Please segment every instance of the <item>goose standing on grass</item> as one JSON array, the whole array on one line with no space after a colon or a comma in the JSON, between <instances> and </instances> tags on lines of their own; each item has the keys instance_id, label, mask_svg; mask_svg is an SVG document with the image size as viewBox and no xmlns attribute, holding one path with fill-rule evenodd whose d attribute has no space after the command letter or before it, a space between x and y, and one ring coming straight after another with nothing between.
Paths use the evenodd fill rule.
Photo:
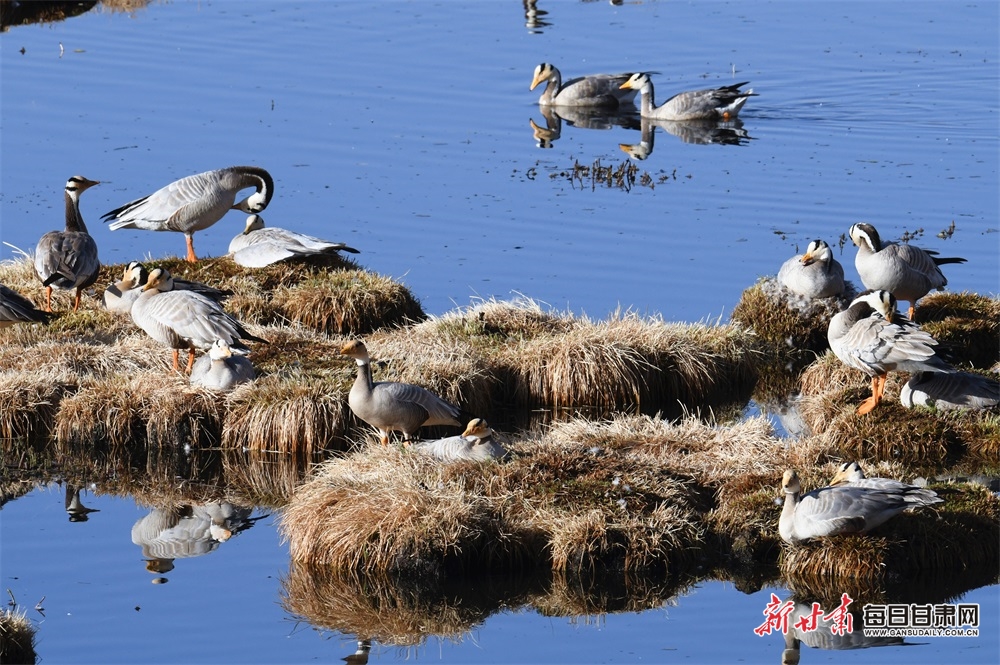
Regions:
<instances>
[{"instance_id":1,"label":"goose standing on grass","mask_svg":"<svg viewBox=\"0 0 1000 665\"><path fill-rule=\"evenodd\" d=\"M799 477L795 470L785 470L782 481L782 488L785 495L784 504L779 520L779 532L782 539L789 544L796 544L813 538L851 533L866 533L907 509L936 504L943 501L933 491L902 484L906 489L864 486L847 483L821 488L802 495Z\"/></svg>"},{"instance_id":2,"label":"goose standing on grass","mask_svg":"<svg viewBox=\"0 0 1000 665\"><path fill-rule=\"evenodd\" d=\"M359 251L342 243L335 243L281 228L265 226L263 218L254 214L248 217L244 231L232 239L229 246L229 253L238 265L254 268L263 267L283 260L324 254L328 255L343 251L357 254Z\"/></svg>"},{"instance_id":3,"label":"goose standing on grass","mask_svg":"<svg viewBox=\"0 0 1000 665\"><path fill-rule=\"evenodd\" d=\"M502 459L507 456L507 452L501 444L493 440L493 431L484 419L477 418L470 421L462 435L430 441L425 441L414 444L412 450L435 458L445 462L449 462L466 460L483 461L494 459Z\"/></svg>"},{"instance_id":4,"label":"goose standing on grass","mask_svg":"<svg viewBox=\"0 0 1000 665\"><path fill-rule=\"evenodd\" d=\"M938 343L931 335L909 322L898 324L893 321L898 317L895 311L896 299L888 291L878 290L865 292L857 297L848 308L833 317L828 328L828 339L831 349L838 358L848 366L859 370L871 377L872 393L857 409L857 414L866 414L875 408L883 397L887 374L891 371L908 371L955 372L953 368L936 355L935 347Z\"/></svg>"},{"instance_id":5,"label":"goose standing on grass","mask_svg":"<svg viewBox=\"0 0 1000 665\"><path fill-rule=\"evenodd\" d=\"M50 313L37 309L33 303L25 297L4 285L0 284L0 328L8 327L18 323L46 323L53 317Z\"/></svg>"},{"instance_id":6,"label":"goose standing on grass","mask_svg":"<svg viewBox=\"0 0 1000 665\"><path fill-rule=\"evenodd\" d=\"M51 231L41 237L34 251L34 265L36 273L46 288L46 311L51 312L51 296L53 288L68 290L75 289L74 312L79 308L82 290L96 281L100 268L97 244L89 234L80 211L80 197L82 192L99 183L80 176L73 176L66 182L65 191L66 219L64 231Z\"/></svg>"},{"instance_id":7,"label":"goose standing on grass","mask_svg":"<svg viewBox=\"0 0 1000 665\"><path fill-rule=\"evenodd\" d=\"M447 425L460 426L458 419L461 410L424 388L410 384L394 382L373 382L368 351L362 341L352 341L342 347L341 354L354 358L358 366L358 375L348 395L348 403L353 413L360 419L379 430L382 445L387 445L391 431L402 431L406 440L411 440L421 426Z\"/></svg>"},{"instance_id":8,"label":"goose standing on grass","mask_svg":"<svg viewBox=\"0 0 1000 665\"><path fill-rule=\"evenodd\" d=\"M812 299L829 297L842 294L845 288L843 267L834 257L831 249L825 241L818 239L810 242L805 253L787 260L780 269L777 277L779 282L792 292Z\"/></svg>"},{"instance_id":9,"label":"goose standing on grass","mask_svg":"<svg viewBox=\"0 0 1000 665\"><path fill-rule=\"evenodd\" d=\"M1000 402L1000 382L992 378L969 372L942 373L936 372L915 372L900 391L900 403L907 408L922 406L943 410L967 409L972 410L996 410Z\"/></svg>"},{"instance_id":10,"label":"goose standing on grass","mask_svg":"<svg viewBox=\"0 0 1000 665\"><path fill-rule=\"evenodd\" d=\"M675 95L659 106L655 106L653 85L648 73L637 72L632 75L620 86L624 89L638 90L641 94L640 113L642 117L662 120L681 121L710 119L721 120L731 120L736 118L749 97L758 95L751 89L740 91L740 87L749 82L743 82L717 88L682 92Z\"/></svg>"},{"instance_id":11,"label":"goose standing on grass","mask_svg":"<svg viewBox=\"0 0 1000 665\"><path fill-rule=\"evenodd\" d=\"M218 303L196 292L174 290L172 277L166 269L157 268L150 272L147 282L130 310L134 322L155 340L173 349L173 370L179 370L179 350L187 349L189 353L187 372L191 372L197 349L208 350L220 339L238 350L249 350L240 341L245 340L267 343L267 341L249 334L240 322L225 312Z\"/></svg>"},{"instance_id":12,"label":"goose standing on grass","mask_svg":"<svg viewBox=\"0 0 1000 665\"><path fill-rule=\"evenodd\" d=\"M855 267L866 289L878 289L888 291L894 295L898 301L909 301L908 318L913 321L916 301L934 289L941 290L947 285L947 280L938 266L946 264L967 262L963 257L937 258L937 252L918 248L913 245L882 242L876 229L869 223L858 223L851 226L849 233L852 241L858 248L855 260Z\"/></svg>"},{"instance_id":13,"label":"goose standing on grass","mask_svg":"<svg viewBox=\"0 0 1000 665\"><path fill-rule=\"evenodd\" d=\"M584 76L572 79L563 84L560 71L551 63L541 63L535 68L530 90L534 90L541 82L548 82L537 103L543 106L578 106L601 107L614 110L621 106L633 104L636 90L626 90L622 84L628 80L629 74L599 74Z\"/></svg>"},{"instance_id":14,"label":"goose standing on grass","mask_svg":"<svg viewBox=\"0 0 1000 665\"><path fill-rule=\"evenodd\" d=\"M274 192L274 181L265 169L253 166L235 166L189 176L173 182L150 195L128 203L103 215L102 219L111 222L109 229L132 228L157 231L171 231L185 233L187 247L186 259L190 262L197 261L193 245L193 234L216 223L232 208L248 213L259 213L267 207ZM236 196L240 191L252 187L257 191L236 203Z\"/></svg>"},{"instance_id":15,"label":"goose standing on grass","mask_svg":"<svg viewBox=\"0 0 1000 665\"><path fill-rule=\"evenodd\" d=\"M142 288L148 280L149 272L143 264L133 260L124 269L122 279L108 286L105 290L103 296L105 307L110 311L120 314L129 314L132 305L142 292ZM199 282L173 278L173 289L194 291L206 296L215 302L220 303L230 296L232 292L218 289Z\"/></svg>"},{"instance_id":16,"label":"goose standing on grass","mask_svg":"<svg viewBox=\"0 0 1000 665\"><path fill-rule=\"evenodd\" d=\"M193 365L190 376L190 383L208 388L220 390L228 390L242 383L253 381L257 377L251 361L240 353L235 353L228 343L221 339L217 339L207 354L201 356Z\"/></svg>"}]
</instances>

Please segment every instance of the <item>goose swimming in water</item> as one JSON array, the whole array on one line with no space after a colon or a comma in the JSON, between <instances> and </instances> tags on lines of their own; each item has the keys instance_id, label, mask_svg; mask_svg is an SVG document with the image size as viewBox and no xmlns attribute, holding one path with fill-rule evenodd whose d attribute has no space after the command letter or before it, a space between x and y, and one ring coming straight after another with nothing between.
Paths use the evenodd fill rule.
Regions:
<instances>
[{"instance_id":1,"label":"goose swimming in water","mask_svg":"<svg viewBox=\"0 0 1000 665\"><path fill-rule=\"evenodd\" d=\"M103 215L102 219L111 222L109 229L132 228L157 231L171 231L184 233L187 245L186 259L190 262L197 261L193 245L193 234L216 223L232 208L248 213L258 213L266 209L274 193L274 181L265 169L253 166L235 166L189 176L169 184L148 196L130 202ZM237 203L236 196L240 191L251 187L255 188L255 192Z\"/></svg>"},{"instance_id":2,"label":"goose swimming in water","mask_svg":"<svg viewBox=\"0 0 1000 665\"><path fill-rule=\"evenodd\" d=\"M247 350L240 340L267 342L247 332L241 323L224 311L218 303L196 292L174 290L172 277L166 269L157 268L150 272L147 282L130 310L134 322L155 340L173 349L173 369L179 370L179 350L186 349L190 352L186 372L191 372L197 350L208 350L220 339L236 349Z\"/></svg>"},{"instance_id":3,"label":"goose swimming in water","mask_svg":"<svg viewBox=\"0 0 1000 665\"><path fill-rule=\"evenodd\" d=\"M818 489L801 496L800 479L795 470L785 470L782 481L782 489L785 495L784 503L779 522L779 534L784 541L790 544L796 544L813 538L851 533L865 533L879 526L905 510L943 502L933 491L899 483L905 488L875 487L843 483Z\"/></svg>"},{"instance_id":4,"label":"goose swimming in water","mask_svg":"<svg viewBox=\"0 0 1000 665\"><path fill-rule=\"evenodd\" d=\"M758 96L752 89L741 91L740 87L749 82L743 82L717 88L682 92L675 95L659 106L655 106L653 85L648 73L639 72L632 75L620 86L624 89L638 90L641 94L640 115L645 118L679 121L704 119L731 120L736 118L750 96Z\"/></svg>"},{"instance_id":5,"label":"goose swimming in water","mask_svg":"<svg viewBox=\"0 0 1000 665\"><path fill-rule=\"evenodd\" d=\"M242 383L253 381L256 377L256 373L250 360L241 354L236 354L226 341L217 339L208 353L197 359L192 368L189 380L191 384L218 390L228 390Z\"/></svg>"},{"instance_id":6,"label":"goose swimming in water","mask_svg":"<svg viewBox=\"0 0 1000 665\"><path fill-rule=\"evenodd\" d=\"M358 366L358 375L348 395L348 403L353 413L360 419L379 430L382 444L387 446L391 431L402 431L406 440L411 439L422 426L446 425L460 426L458 419L461 410L421 386L395 382L372 382L369 353L362 341L352 341L342 347L341 354L354 358Z\"/></svg>"},{"instance_id":7,"label":"goose swimming in water","mask_svg":"<svg viewBox=\"0 0 1000 665\"><path fill-rule=\"evenodd\" d=\"M938 266L946 264L967 262L965 258L938 258L937 252L923 249L910 245L882 241L873 225L866 223L859 223L851 226L849 233L852 241L858 248L855 260L855 267L866 289L884 290L893 294L897 300L909 302L908 319L913 320L916 301L934 289L941 290L949 283Z\"/></svg>"},{"instance_id":8,"label":"goose swimming in water","mask_svg":"<svg viewBox=\"0 0 1000 665\"><path fill-rule=\"evenodd\" d=\"M920 371L955 372L953 368L935 354L937 342L931 335L908 322L898 324L893 322L897 317L895 310L896 299L889 292L880 290L866 292L858 296L848 308L833 317L828 327L828 340L832 351L844 364L863 372L872 379L872 395L857 408L857 414L865 414L874 409L883 397L887 374L892 371L916 372Z\"/></svg>"},{"instance_id":9,"label":"goose swimming in water","mask_svg":"<svg viewBox=\"0 0 1000 665\"><path fill-rule=\"evenodd\" d=\"M825 241L817 239L810 242L804 254L788 259L779 270L777 278L780 283L792 292L810 298L824 298L842 294L845 288L843 267L834 257L831 249Z\"/></svg>"},{"instance_id":10,"label":"goose swimming in water","mask_svg":"<svg viewBox=\"0 0 1000 665\"><path fill-rule=\"evenodd\" d=\"M78 311L82 290L96 282L100 269L97 243L89 234L80 211L80 197L82 193L100 182L89 180L81 176L73 176L67 182L65 188L65 231L49 231L41 237L34 251L34 264L35 272L46 288L46 311L51 312L51 296L53 288L75 290L74 311Z\"/></svg>"},{"instance_id":11,"label":"goose swimming in water","mask_svg":"<svg viewBox=\"0 0 1000 665\"><path fill-rule=\"evenodd\" d=\"M0 284L0 328L11 326L17 323L29 322L47 323L53 317L50 313L37 309L32 302L20 294L4 285Z\"/></svg>"},{"instance_id":12,"label":"goose swimming in water","mask_svg":"<svg viewBox=\"0 0 1000 665\"><path fill-rule=\"evenodd\" d=\"M599 74L584 76L572 79L563 84L560 71L551 63L541 63L535 68L530 90L534 90L541 82L548 82L537 103L543 106L585 106L615 109L623 105L632 105L637 91L624 89L623 83L628 80L629 74Z\"/></svg>"},{"instance_id":13,"label":"goose swimming in water","mask_svg":"<svg viewBox=\"0 0 1000 665\"><path fill-rule=\"evenodd\" d=\"M477 418L470 421L462 435L429 441L423 441L415 444L410 448L417 452L428 455L445 462L459 461L463 460L484 461L491 459L501 459L507 456L507 452L504 447L493 439L493 431L484 419Z\"/></svg>"},{"instance_id":14,"label":"goose swimming in water","mask_svg":"<svg viewBox=\"0 0 1000 665\"><path fill-rule=\"evenodd\" d=\"M119 314L130 314L132 305L142 292L142 287L147 283L149 272L143 264L133 260L124 269L122 279L108 286L104 292L103 297L106 309ZM219 304L230 296L232 292L218 289L199 282L172 277L174 290L188 290L197 292L211 299Z\"/></svg>"},{"instance_id":15,"label":"goose swimming in water","mask_svg":"<svg viewBox=\"0 0 1000 665\"><path fill-rule=\"evenodd\" d=\"M359 251L342 243L329 242L315 237L276 227L265 227L263 218L255 214L247 218L245 230L231 240L228 252L237 264L246 267L263 267L283 260L325 254L336 254L339 250L357 254Z\"/></svg>"}]
</instances>

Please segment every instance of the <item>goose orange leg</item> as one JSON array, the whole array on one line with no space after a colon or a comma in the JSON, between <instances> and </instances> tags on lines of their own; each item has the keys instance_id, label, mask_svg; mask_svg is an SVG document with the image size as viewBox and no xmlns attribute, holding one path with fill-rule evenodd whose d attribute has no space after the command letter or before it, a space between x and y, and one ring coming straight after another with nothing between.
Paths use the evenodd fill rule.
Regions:
<instances>
[{"instance_id":1,"label":"goose orange leg","mask_svg":"<svg viewBox=\"0 0 1000 665\"><path fill-rule=\"evenodd\" d=\"M173 367L174 371L179 371L179 350L174 348L173 353Z\"/></svg>"},{"instance_id":2,"label":"goose orange leg","mask_svg":"<svg viewBox=\"0 0 1000 665\"><path fill-rule=\"evenodd\" d=\"M195 351L192 347L189 350L189 356L187 366L187 374L190 375L192 370L195 359Z\"/></svg>"},{"instance_id":3,"label":"goose orange leg","mask_svg":"<svg viewBox=\"0 0 1000 665\"><path fill-rule=\"evenodd\" d=\"M186 260L192 263L197 262L197 258L194 251L193 242L193 236L189 234L185 234L186 241L187 247L187 253Z\"/></svg>"},{"instance_id":4,"label":"goose orange leg","mask_svg":"<svg viewBox=\"0 0 1000 665\"><path fill-rule=\"evenodd\" d=\"M863 415L872 411L878 404L881 400L883 395L886 381L886 376L876 376L872 378L872 395L861 403L858 407L856 411L858 415Z\"/></svg>"},{"instance_id":5,"label":"goose orange leg","mask_svg":"<svg viewBox=\"0 0 1000 665\"><path fill-rule=\"evenodd\" d=\"M74 304L74 312L78 311L81 300L81 295L82 289L77 287L76 294Z\"/></svg>"},{"instance_id":6,"label":"goose orange leg","mask_svg":"<svg viewBox=\"0 0 1000 665\"><path fill-rule=\"evenodd\" d=\"M51 301L51 297L53 289L51 286L46 286L46 311L52 312Z\"/></svg>"}]
</instances>

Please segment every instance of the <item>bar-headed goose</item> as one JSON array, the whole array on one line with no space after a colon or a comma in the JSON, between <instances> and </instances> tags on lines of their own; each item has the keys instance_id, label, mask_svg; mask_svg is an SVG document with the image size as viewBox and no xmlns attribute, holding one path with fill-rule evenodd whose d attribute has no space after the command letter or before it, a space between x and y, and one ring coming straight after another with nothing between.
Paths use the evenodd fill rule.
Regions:
<instances>
[{"instance_id":1,"label":"bar-headed goose","mask_svg":"<svg viewBox=\"0 0 1000 665\"><path fill-rule=\"evenodd\" d=\"M395 382L373 382L368 351L362 342L356 340L343 345L341 354L354 358L358 366L358 375L348 395L348 403L353 413L360 419L379 430L382 444L387 445L391 431L402 431L406 440L412 439L421 426L447 425L460 426L458 419L461 410L424 388L410 384Z\"/></svg>"},{"instance_id":2,"label":"bar-headed goose","mask_svg":"<svg viewBox=\"0 0 1000 665\"><path fill-rule=\"evenodd\" d=\"M189 380L191 384L218 390L228 390L242 383L253 381L257 376L251 361L240 351L235 352L225 340L219 339L214 342L208 353L201 356L193 365Z\"/></svg>"},{"instance_id":3,"label":"bar-headed goose","mask_svg":"<svg viewBox=\"0 0 1000 665\"><path fill-rule=\"evenodd\" d=\"M953 263L965 263L966 259L957 257L939 258L937 252L923 249L910 245L882 241L875 227L867 223L858 223L851 226L849 233L852 241L858 248L855 260L855 267L866 289L884 290L893 294L897 300L909 302L908 317L912 322L914 315L915 302L933 289L942 290L948 281L938 266Z\"/></svg>"},{"instance_id":4,"label":"bar-headed goose","mask_svg":"<svg viewBox=\"0 0 1000 665\"><path fill-rule=\"evenodd\" d=\"M413 445L412 450L435 458L445 462L449 462L466 460L483 461L494 459L501 459L507 456L507 450L498 442L493 440L494 432L483 418L477 418L470 421L468 425L461 435L429 441L423 441Z\"/></svg>"},{"instance_id":5,"label":"bar-headed goose","mask_svg":"<svg viewBox=\"0 0 1000 665\"><path fill-rule=\"evenodd\" d=\"M915 372L900 391L900 403L905 407L925 406L941 410L967 409L972 410L996 410L1000 404L1000 381L982 375L969 372L941 373L937 372Z\"/></svg>"},{"instance_id":6,"label":"bar-headed goose","mask_svg":"<svg viewBox=\"0 0 1000 665\"><path fill-rule=\"evenodd\" d=\"M166 269L157 268L150 272L146 284L130 310L134 322L155 340L173 349L173 369L179 369L179 350L187 349L189 353L187 372L191 371L197 350L209 350L219 338L236 349L247 349L241 340L267 342L247 332L241 323L224 311L218 303L196 292L174 290L172 277Z\"/></svg>"},{"instance_id":7,"label":"bar-headed goose","mask_svg":"<svg viewBox=\"0 0 1000 665\"><path fill-rule=\"evenodd\" d=\"M831 349L841 361L871 377L872 395L856 409L859 414L866 414L875 408L883 396L887 374L892 371L914 371L955 372L952 367L935 354L937 342L931 335L908 322L896 323L895 299L888 291L867 291L858 296L849 307L832 318L828 330L828 339Z\"/></svg>"},{"instance_id":8,"label":"bar-headed goose","mask_svg":"<svg viewBox=\"0 0 1000 665\"><path fill-rule=\"evenodd\" d=\"M845 290L843 266L834 258L831 248L824 240L817 239L810 242L804 254L793 257L784 262L779 271L777 278L780 283L792 292L810 298L822 298L839 295Z\"/></svg>"},{"instance_id":9,"label":"bar-headed goose","mask_svg":"<svg viewBox=\"0 0 1000 665\"><path fill-rule=\"evenodd\" d=\"M782 489L785 495L784 504L779 520L779 534L786 543L795 544L814 538L852 533L865 533L881 525L891 518L907 509L936 504L943 501L933 491L899 483L903 487L872 487L847 483L821 488L802 495L799 477L795 470L785 470L782 481Z\"/></svg>"},{"instance_id":10,"label":"bar-headed goose","mask_svg":"<svg viewBox=\"0 0 1000 665\"><path fill-rule=\"evenodd\" d=\"M629 74L596 74L570 79L563 85L560 70L550 63L540 63L535 69L529 90L533 90L543 82L548 82L539 99L539 104L543 106L587 106L613 109L633 103L637 91L624 89L622 84L628 80Z\"/></svg>"},{"instance_id":11,"label":"bar-headed goose","mask_svg":"<svg viewBox=\"0 0 1000 665\"><path fill-rule=\"evenodd\" d=\"M192 175L173 182L147 196L128 203L103 215L102 219L111 222L109 229L132 228L157 231L171 231L185 233L187 245L186 259L191 262L197 261L193 246L193 234L216 223L232 208L248 213L259 213L267 207L274 192L274 181L265 169L253 166L236 166ZM235 197L240 191L251 187L256 188L254 193L237 202Z\"/></svg>"},{"instance_id":12,"label":"bar-headed goose","mask_svg":"<svg viewBox=\"0 0 1000 665\"><path fill-rule=\"evenodd\" d=\"M82 290L94 283L98 277L100 266L96 241L90 236L80 211L80 197L82 192L99 183L80 176L73 176L67 182L65 188L65 231L50 231L41 237L35 249L34 256L35 272L46 288L46 310L51 312L51 296L53 288L75 290L74 311L79 309Z\"/></svg>"},{"instance_id":13,"label":"bar-headed goose","mask_svg":"<svg viewBox=\"0 0 1000 665\"><path fill-rule=\"evenodd\" d=\"M640 113L642 117L678 121L705 119L730 120L736 118L749 97L758 95L751 89L741 92L740 87L749 83L744 82L712 89L706 89L682 92L675 95L659 106L655 106L653 84L648 73L639 72L632 75L620 86L624 89L638 90L641 94Z\"/></svg>"},{"instance_id":14,"label":"bar-headed goose","mask_svg":"<svg viewBox=\"0 0 1000 665\"><path fill-rule=\"evenodd\" d=\"M334 254L340 251L359 254L359 251L343 243L335 243L278 227L266 227L261 216L254 214L248 217L244 231L232 239L229 246L229 253L237 264L246 267L263 267L284 260L324 254Z\"/></svg>"},{"instance_id":15,"label":"bar-headed goose","mask_svg":"<svg viewBox=\"0 0 1000 665\"><path fill-rule=\"evenodd\" d=\"M110 311L120 314L129 314L132 305L142 292L142 288L148 280L149 272L143 264L137 261L132 261L124 268L122 279L108 286L105 290L103 296L105 307ZM188 290L197 292L219 303L223 302L233 292L215 288L199 282L172 277L174 290Z\"/></svg>"},{"instance_id":16,"label":"bar-headed goose","mask_svg":"<svg viewBox=\"0 0 1000 665\"><path fill-rule=\"evenodd\" d=\"M35 322L46 323L53 317L50 313L37 309L32 302L20 294L4 285L0 284L0 328L11 326L17 323L31 323Z\"/></svg>"}]
</instances>

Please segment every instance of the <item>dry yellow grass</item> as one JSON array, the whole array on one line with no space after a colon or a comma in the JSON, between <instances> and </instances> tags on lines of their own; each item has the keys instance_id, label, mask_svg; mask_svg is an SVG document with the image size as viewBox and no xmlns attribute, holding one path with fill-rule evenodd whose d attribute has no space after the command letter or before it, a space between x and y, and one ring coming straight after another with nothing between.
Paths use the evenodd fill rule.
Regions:
<instances>
[{"instance_id":1,"label":"dry yellow grass","mask_svg":"<svg viewBox=\"0 0 1000 665\"><path fill-rule=\"evenodd\" d=\"M981 369L988 369L1000 360L1000 300L968 292L955 293L935 293L922 298L914 314L916 322L939 342L941 354L955 364Z\"/></svg>"},{"instance_id":2,"label":"dry yellow grass","mask_svg":"<svg viewBox=\"0 0 1000 665\"><path fill-rule=\"evenodd\" d=\"M32 665L36 664L37 655L35 650L36 634L36 629L27 618L25 613L16 609L4 608L0 613L0 662Z\"/></svg>"}]
</instances>

